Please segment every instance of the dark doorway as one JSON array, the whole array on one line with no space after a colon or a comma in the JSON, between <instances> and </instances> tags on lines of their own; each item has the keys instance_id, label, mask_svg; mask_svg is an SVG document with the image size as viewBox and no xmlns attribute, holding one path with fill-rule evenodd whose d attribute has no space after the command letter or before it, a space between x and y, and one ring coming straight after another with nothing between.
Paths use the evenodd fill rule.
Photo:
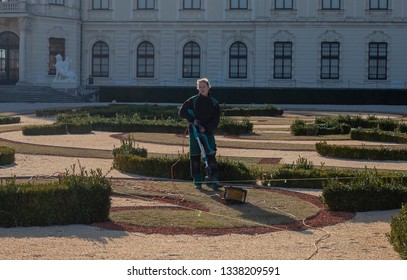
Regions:
<instances>
[{"instance_id":1,"label":"dark doorway","mask_svg":"<svg viewBox=\"0 0 407 280\"><path fill-rule=\"evenodd\" d=\"M19 79L19 37L15 33L11 32L2 32L0 35L0 84L16 84Z\"/></svg>"}]
</instances>

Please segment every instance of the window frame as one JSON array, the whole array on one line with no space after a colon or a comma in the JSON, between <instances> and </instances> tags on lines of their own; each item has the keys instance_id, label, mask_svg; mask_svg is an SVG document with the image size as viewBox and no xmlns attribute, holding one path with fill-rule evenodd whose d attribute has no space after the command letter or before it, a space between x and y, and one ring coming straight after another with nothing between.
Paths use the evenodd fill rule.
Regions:
<instances>
[{"instance_id":1,"label":"window frame","mask_svg":"<svg viewBox=\"0 0 407 280\"><path fill-rule=\"evenodd\" d=\"M63 6L65 5L65 1L63 0L48 0L48 3L51 5ZM63 3L60 3L61 2Z\"/></svg>"},{"instance_id":2,"label":"window frame","mask_svg":"<svg viewBox=\"0 0 407 280\"><path fill-rule=\"evenodd\" d=\"M340 43L336 41L322 41L321 44L321 54L320 77L321 80L336 80L340 78ZM328 49L328 55L326 51L324 50ZM324 71L325 68L329 71ZM326 65L325 62L329 62ZM333 63L336 62L336 64Z\"/></svg>"},{"instance_id":3,"label":"window frame","mask_svg":"<svg viewBox=\"0 0 407 280\"><path fill-rule=\"evenodd\" d=\"M139 78L154 78L155 74L155 50L154 46L151 42L147 41L143 41L137 46L136 57L137 61L136 63L137 67L136 72L136 77ZM149 71L150 68L153 69Z\"/></svg>"},{"instance_id":4,"label":"window frame","mask_svg":"<svg viewBox=\"0 0 407 280\"><path fill-rule=\"evenodd\" d=\"M201 48L197 42L193 41L189 41L183 46L182 53L182 77L185 78L198 78L200 77L201 69ZM198 62L196 66L196 61L198 61ZM198 69L198 71L195 70Z\"/></svg>"},{"instance_id":5,"label":"window frame","mask_svg":"<svg viewBox=\"0 0 407 280\"><path fill-rule=\"evenodd\" d=\"M293 43L290 41L277 41L275 42L274 43L274 56L273 75L273 79L292 79L292 67ZM278 44L279 45L281 45L282 54L281 55L277 53ZM288 55L287 56L285 51L288 46L290 54ZM280 65L279 63L278 65L277 61L281 61ZM286 71L287 68L289 68L289 72ZM289 61L288 64L284 62Z\"/></svg>"},{"instance_id":6,"label":"window frame","mask_svg":"<svg viewBox=\"0 0 407 280\"><path fill-rule=\"evenodd\" d=\"M92 10L109 10L110 8L110 0L92 0Z\"/></svg>"},{"instance_id":7,"label":"window frame","mask_svg":"<svg viewBox=\"0 0 407 280\"><path fill-rule=\"evenodd\" d=\"M369 10L388 10L389 8L389 1L387 0L369 0ZM373 7L372 1L377 1L377 7ZM385 6L386 7L382 7L382 3L383 5L384 3L381 2L384 1L385 1Z\"/></svg>"},{"instance_id":8,"label":"window frame","mask_svg":"<svg viewBox=\"0 0 407 280\"><path fill-rule=\"evenodd\" d=\"M248 0L230 0L229 2L229 6L231 10L247 10L248 8Z\"/></svg>"},{"instance_id":9,"label":"window frame","mask_svg":"<svg viewBox=\"0 0 407 280\"><path fill-rule=\"evenodd\" d=\"M341 4L342 6L341 0L322 0L322 10L340 10L341 8ZM333 7L335 6L333 5L337 3L333 1L338 1L338 5L337 7Z\"/></svg>"},{"instance_id":10,"label":"window frame","mask_svg":"<svg viewBox=\"0 0 407 280\"><path fill-rule=\"evenodd\" d=\"M368 48L369 48L368 53L368 80L387 80L388 64L388 42L370 42ZM373 51L375 45L376 52ZM384 47L384 53L382 48L380 47ZM381 55L382 52L385 55Z\"/></svg>"},{"instance_id":11,"label":"window frame","mask_svg":"<svg viewBox=\"0 0 407 280\"><path fill-rule=\"evenodd\" d=\"M93 77L109 77L110 73L110 51L109 47L107 43L103 41L98 41L93 44L92 49L91 55L92 63L92 67L91 71ZM96 53L95 52L95 48L98 47L100 52ZM96 70L96 66L98 66L98 71ZM106 51L108 52L104 52L104 49L108 50ZM96 45L100 44L100 47ZM100 62L98 63L96 65L96 62ZM103 70L105 68L108 70ZM107 61L107 63L104 62Z\"/></svg>"},{"instance_id":12,"label":"window frame","mask_svg":"<svg viewBox=\"0 0 407 280\"><path fill-rule=\"evenodd\" d=\"M137 10L154 10L155 8L155 0L137 0ZM144 5L141 5L142 4Z\"/></svg>"},{"instance_id":13,"label":"window frame","mask_svg":"<svg viewBox=\"0 0 407 280\"><path fill-rule=\"evenodd\" d=\"M275 0L274 5L274 9L277 10L292 10L293 8L293 0ZM282 7L278 7L278 3L279 5L281 1ZM286 2L289 1L291 2Z\"/></svg>"},{"instance_id":14,"label":"window frame","mask_svg":"<svg viewBox=\"0 0 407 280\"><path fill-rule=\"evenodd\" d=\"M200 10L201 8L201 0L183 0L183 9L186 10ZM190 5L185 5L188 4ZM188 6L190 7L187 7Z\"/></svg>"},{"instance_id":15,"label":"window frame","mask_svg":"<svg viewBox=\"0 0 407 280\"><path fill-rule=\"evenodd\" d=\"M247 45L240 41L237 41L232 44L231 45L229 49L229 78L232 79L247 79L248 75L248 50ZM234 66L232 62L236 62L236 71L232 71ZM234 52L233 48L235 48L236 46L237 51L235 55ZM242 50L244 50L244 53L241 53Z\"/></svg>"}]
</instances>

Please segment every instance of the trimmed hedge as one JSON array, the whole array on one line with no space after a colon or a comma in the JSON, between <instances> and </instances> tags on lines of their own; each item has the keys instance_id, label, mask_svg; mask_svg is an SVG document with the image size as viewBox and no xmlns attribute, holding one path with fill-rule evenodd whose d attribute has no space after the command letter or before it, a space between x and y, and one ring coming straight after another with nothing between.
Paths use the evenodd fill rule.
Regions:
<instances>
[{"instance_id":1,"label":"trimmed hedge","mask_svg":"<svg viewBox=\"0 0 407 280\"><path fill-rule=\"evenodd\" d=\"M22 131L23 135L52 135L75 134L86 134L91 133L92 129L91 125L85 122L83 123L59 123L47 125L33 125L23 126Z\"/></svg>"},{"instance_id":2,"label":"trimmed hedge","mask_svg":"<svg viewBox=\"0 0 407 280\"><path fill-rule=\"evenodd\" d=\"M14 116L1 116L0 114L0 125L5 124L9 124L20 123L20 117Z\"/></svg>"},{"instance_id":3,"label":"trimmed hedge","mask_svg":"<svg viewBox=\"0 0 407 280\"><path fill-rule=\"evenodd\" d=\"M187 155L180 156L175 159L167 157L155 157L145 158L134 155L126 154L116 154L113 165L115 169L133 174L162 178L168 178L184 180L191 180L190 169L190 161ZM218 161L218 165L220 176L219 180L231 182L236 181L245 181L254 183L256 181L256 177L250 169L249 169L242 163L235 161L220 159ZM202 172L205 174L203 169Z\"/></svg>"},{"instance_id":4,"label":"trimmed hedge","mask_svg":"<svg viewBox=\"0 0 407 280\"><path fill-rule=\"evenodd\" d=\"M353 147L342 145L331 145L324 141L322 142L316 143L316 150L320 155L325 156L337 158L356 159L379 160L407 160L407 149L388 148L384 147L378 148L369 148L364 146L360 147Z\"/></svg>"},{"instance_id":5,"label":"trimmed hedge","mask_svg":"<svg viewBox=\"0 0 407 280\"><path fill-rule=\"evenodd\" d=\"M274 107L273 105L268 105L264 107L253 106L231 107L223 106L221 112L226 116L278 116L282 116L284 112L282 109Z\"/></svg>"},{"instance_id":6,"label":"trimmed hedge","mask_svg":"<svg viewBox=\"0 0 407 280\"><path fill-rule=\"evenodd\" d=\"M316 120L316 122L312 124L306 122L302 120L297 119L291 124L290 128L293 135L298 136L307 136L324 135L345 134L349 134L351 128L348 124L331 121Z\"/></svg>"},{"instance_id":7,"label":"trimmed hedge","mask_svg":"<svg viewBox=\"0 0 407 280\"><path fill-rule=\"evenodd\" d=\"M11 147L4 146L0 146L0 166L8 165L11 164L15 162L15 149Z\"/></svg>"},{"instance_id":8,"label":"trimmed hedge","mask_svg":"<svg viewBox=\"0 0 407 280\"><path fill-rule=\"evenodd\" d=\"M111 186L109 181L102 175L100 170L92 171L89 174L82 169L80 175L70 174L65 175L59 179L59 181L46 184L38 184L33 183L17 184L12 180L0 186L0 226L6 227L19 226L42 226L72 224L89 224L108 220L110 208L110 202Z\"/></svg>"},{"instance_id":9,"label":"trimmed hedge","mask_svg":"<svg viewBox=\"0 0 407 280\"><path fill-rule=\"evenodd\" d=\"M330 210L337 211L365 211L380 210L397 209L402 207L402 204L407 202L407 186L403 185L400 179L394 178L386 178L381 176L375 171L366 170L363 172L358 173L355 179L346 183L335 179L331 179L324 184L322 196L324 201Z\"/></svg>"},{"instance_id":10,"label":"trimmed hedge","mask_svg":"<svg viewBox=\"0 0 407 280\"><path fill-rule=\"evenodd\" d=\"M389 235L388 234L389 241L393 246L394 250L399 253L400 257L405 260L407 260L407 204L404 204L400 212L396 217L392 217L391 224L391 231Z\"/></svg>"},{"instance_id":11,"label":"trimmed hedge","mask_svg":"<svg viewBox=\"0 0 407 280\"><path fill-rule=\"evenodd\" d=\"M392 132L379 130L377 129L355 129L353 130L352 130L350 135L352 140L373 141L383 142L396 143L407 143L407 134L403 133Z\"/></svg>"}]
</instances>

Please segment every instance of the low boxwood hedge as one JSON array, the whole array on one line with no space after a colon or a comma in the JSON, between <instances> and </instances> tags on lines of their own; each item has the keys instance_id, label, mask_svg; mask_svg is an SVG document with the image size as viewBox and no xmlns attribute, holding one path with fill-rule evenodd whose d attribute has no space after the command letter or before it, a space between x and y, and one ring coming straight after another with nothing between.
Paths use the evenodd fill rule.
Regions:
<instances>
[{"instance_id":1,"label":"low boxwood hedge","mask_svg":"<svg viewBox=\"0 0 407 280\"><path fill-rule=\"evenodd\" d=\"M139 156L127 154L117 154L114 159L113 167L123 172L128 172L128 173L161 178L168 178L184 180L191 180L190 169L190 163L188 155L179 155L178 158L160 157L154 157L144 158ZM218 161L218 165L220 176L219 180L230 182L242 181L254 183L256 178L252 171L242 163L221 158ZM204 168L202 171L204 174Z\"/></svg>"},{"instance_id":2,"label":"low boxwood hedge","mask_svg":"<svg viewBox=\"0 0 407 280\"><path fill-rule=\"evenodd\" d=\"M349 134L351 128L348 124L336 122L328 122L306 123L305 121L297 119L291 124L290 128L293 135L298 136L307 136L324 135L345 134Z\"/></svg>"},{"instance_id":3,"label":"low boxwood hedge","mask_svg":"<svg viewBox=\"0 0 407 280\"><path fill-rule=\"evenodd\" d=\"M33 125L23 126L22 131L23 135L52 135L75 134L86 134L91 133L92 129L90 123L83 122L81 123L58 123L47 125Z\"/></svg>"},{"instance_id":4,"label":"low boxwood hedge","mask_svg":"<svg viewBox=\"0 0 407 280\"><path fill-rule=\"evenodd\" d=\"M5 124L9 124L20 123L20 117L14 116L4 116L0 115L0 125Z\"/></svg>"},{"instance_id":5,"label":"low boxwood hedge","mask_svg":"<svg viewBox=\"0 0 407 280\"><path fill-rule=\"evenodd\" d=\"M407 160L407 149L389 148L385 147L377 148L369 148L365 146L357 147L342 145L331 145L324 141L322 142L316 143L316 150L320 155L325 156L337 158L356 159L379 160Z\"/></svg>"},{"instance_id":6,"label":"low boxwood hedge","mask_svg":"<svg viewBox=\"0 0 407 280\"><path fill-rule=\"evenodd\" d=\"M15 162L15 149L11 147L5 146L0 146L0 166L8 165L11 164Z\"/></svg>"},{"instance_id":7,"label":"low boxwood hedge","mask_svg":"<svg viewBox=\"0 0 407 280\"><path fill-rule=\"evenodd\" d=\"M391 225L391 230L388 236L390 242L393 246L394 250L399 253L400 257L405 260L407 260L407 204L404 204L400 212L397 216L392 217L390 227Z\"/></svg>"},{"instance_id":8,"label":"low boxwood hedge","mask_svg":"<svg viewBox=\"0 0 407 280\"><path fill-rule=\"evenodd\" d=\"M355 179L345 182L334 179L330 179L324 184L322 196L324 201L330 210L337 211L365 211L380 210L397 209L402 207L402 204L407 202L407 186L403 185L403 182L397 178L388 178L380 176L375 170L372 171L367 169L363 172L359 172Z\"/></svg>"},{"instance_id":9,"label":"low boxwood hedge","mask_svg":"<svg viewBox=\"0 0 407 280\"><path fill-rule=\"evenodd\" d=\"M385 131L377 129L353 129L350 135L352 140L373 141L381 142L396 143L400 143L402 144L407 143L407 134L391 131Z\"/></svg>"},{"instance_id":10,"label":"low boxwood hedge","mask_svg":"<svg viewBox=\"0 0 407 280\"><path fill-rule=\"evenodd\" d=\"M255 106L244 106L238 107L236 106L232 107L226 106L222 107L221 112L226 116L245 116L249 117L252 116L282 116L284 112L283 110L272 105L268 105L263 107Z\"/></svg>"},{"instance_id":11,"label":"low boxwood hedge","mask_svg":"<svg viewBox=\"0 0 407 280\"><path fill-rule=\"evenodd\" d=\"M49 183L32 183L16 184L15 180L11 180L0 186L0 226L6 227L19 226L42 226L72 224L90 224L94 222L106 221L109 215L111 187L110 183L101 173L99 169L88 173L82 171L81 174L66 174L57 181Z\"/></svg>"}]
</instances>

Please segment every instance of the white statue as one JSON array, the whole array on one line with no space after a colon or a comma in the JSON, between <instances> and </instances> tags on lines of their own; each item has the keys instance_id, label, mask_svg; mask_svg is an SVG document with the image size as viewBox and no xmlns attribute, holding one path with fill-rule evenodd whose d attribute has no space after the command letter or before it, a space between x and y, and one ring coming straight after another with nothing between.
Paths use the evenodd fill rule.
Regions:
<instances>
[{"instance_id":1,"label":"white statue","mask_svg":"<svg viewBox=\"0 0 407 280\"><path fill-rule=\"evenodd\" d=\"M56 69L56 74L54 80L66 80L73 81L77 80L77 76L75 72L69 70L69 66L72 61L70 58L66 57L66 59L62 61L62 56L59 54L55 55L56 61L55 67Z\"/></svg>"}]
</instances>

